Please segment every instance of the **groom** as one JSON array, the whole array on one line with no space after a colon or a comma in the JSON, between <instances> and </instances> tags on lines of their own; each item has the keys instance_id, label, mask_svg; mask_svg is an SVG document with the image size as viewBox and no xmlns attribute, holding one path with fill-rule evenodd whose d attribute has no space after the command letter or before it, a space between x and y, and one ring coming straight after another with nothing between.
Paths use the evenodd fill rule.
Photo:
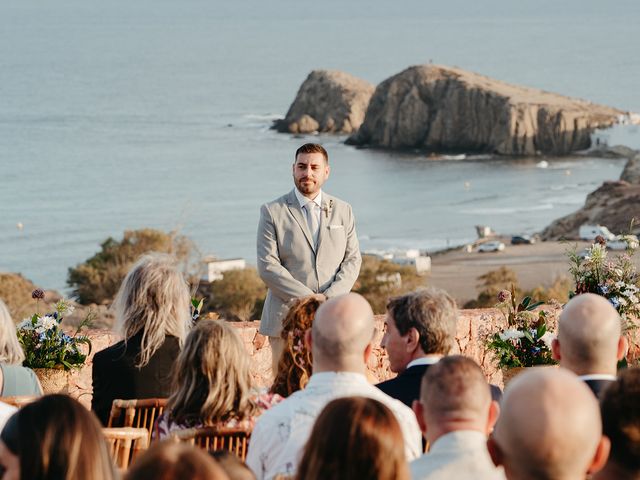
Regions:
<instances>
[{"instance_id":1,"label":"groom","mask_svg":"<svg viewBox=\"0 0 640 480\"><path fill-rule=\"evenodd\" d=\"M280 337L283 318L292 299L315 294L322 294L328 298L350 292L358 276L361 261L353 214L350 204L322 192L321 187L329 176L330 170L327 151L320 144L305 144L296 151L293 167L294 190L261 207L257 236L257 259L258 271L268 290L261 317L260 332L268 336L272 349L274 374L285 343Z\"/></svg>"}]
</instances>

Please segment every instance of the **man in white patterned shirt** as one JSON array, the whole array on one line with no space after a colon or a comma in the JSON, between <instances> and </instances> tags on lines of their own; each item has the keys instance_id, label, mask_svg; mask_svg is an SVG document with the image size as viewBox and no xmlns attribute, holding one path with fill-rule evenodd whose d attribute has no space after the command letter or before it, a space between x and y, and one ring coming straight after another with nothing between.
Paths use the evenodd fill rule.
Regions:
<instances>
[{"instance_id":1,"label":"man in white patterned shirt","mask_svg":"<svg viewBox=\"0 0 640 480\"><path fill-rule=\"evenodd\" d=\"M331 298L318 309L311 331L307 332L305 340L311 347L313 358L313 374L305 389L295 393L263 414L259 419L253 431L246 464L254 471L258 480L274 478L277 474L294 475L303 450L316 418L328 402L336 398L352 396L362 396L379 400L391 409L399 423L404 436L407 461L417 458L422 451L420 430L413 411L399 401L391 398L369 383L365 377L366 363L372 351L371 341L374 334L374 322L372 309L364 298L354 293Z\"/></svg>"}]
</instances>

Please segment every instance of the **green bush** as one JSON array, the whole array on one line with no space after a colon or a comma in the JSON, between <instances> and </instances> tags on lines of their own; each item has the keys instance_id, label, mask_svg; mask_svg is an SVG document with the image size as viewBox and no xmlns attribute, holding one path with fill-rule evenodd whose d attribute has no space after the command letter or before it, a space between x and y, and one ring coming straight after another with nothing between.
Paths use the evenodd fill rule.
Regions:
<instances>
[{"instance_id":1,"label":"green bush","mask_svg":"<svg viewBox=\"0 0 640 480\"><path fill-rule=\"evenodd\" d=\"M386 305L390 297L404 294L426 285L425 277L418 274L414 267L398 265L386 260L382 260L369 255L364 255L360 273L353 290L366 298L371 305L375 314L384 314L386 310Z\"/></svg>"},{"instance_id":2,"label":"green bush","mask_svg":"<svg viewBox=\"0 0 640 480\"><path fill-rule=\"evenodd\" d=\"M224 277L211 283L208 298L208 309L212 310L229 320L249 321L259 319L266 295L266 286L260 278L255 268L248 268L224 272Z\"/></svg>"},{"instance_id":3,"label":"green bush","mask_svg":"<svg viewBox=\"0 0 640 480\"><path fill-rule=\"evenodd\" d=\"M72 289L72 296L76 298L79 303L84 304L109 302L113 299L129 269L141 255L152 252L170 253L176 255L187 275L192 269L190 262L192 253L196 251L193 244L187 237L178 235L174 232L168 233L152 229L125 231L122 240L118 241L110 237L102 243L101 250L83 263L69 269L67 283Z\"/></svg>"}]
</instances>

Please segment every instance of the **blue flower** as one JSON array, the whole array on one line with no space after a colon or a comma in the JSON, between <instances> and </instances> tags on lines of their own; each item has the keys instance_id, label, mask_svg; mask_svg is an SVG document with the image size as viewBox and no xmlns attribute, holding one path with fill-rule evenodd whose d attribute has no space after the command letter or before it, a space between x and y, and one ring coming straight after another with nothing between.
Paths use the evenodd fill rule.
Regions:
<instances>
[{"instance_id":1,"label":"blue flower","mask_svg":"<svg viewBox=\"0 0 640 480\"><path fill-rule=\"evenodd\" d=\"M533 353L535 355L539 353L540 353L541 349L540 347L535 347L535 346L531 348L531 353Z\"/></svg>"},{"instance_id":2,"label":"blue flower","mask_svg":"<svg viewBox=\"0 0 640 480\"><path fill-rule=\"evenodd\" d=\"M599 294L604 296L605 295L609 292L609 287L606 285L598 285L597 290Z\"/></svg>"},{"instance_id":3,"label":"blue flower","mask_svg":"<svg viewBox=\"0 0 640 480\"><path fill-rule=\"evenodd\" d=\"M609 301L612 305L613 307L617 309L620 305L619 299L616 297L612 297L614 298L610 298Z\"/></svg>"}]
</instances>

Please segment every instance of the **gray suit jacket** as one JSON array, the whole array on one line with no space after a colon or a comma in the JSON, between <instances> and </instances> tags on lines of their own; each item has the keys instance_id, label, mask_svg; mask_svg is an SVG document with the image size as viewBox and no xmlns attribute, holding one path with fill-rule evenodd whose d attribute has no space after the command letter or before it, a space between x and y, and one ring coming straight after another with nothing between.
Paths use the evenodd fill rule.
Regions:
<instances>
[{"instance_id":1,"label":"gray suit jacket","mask_svg":"<svg viewBox=\"0 0 640 480\"><path fill-rule=\"evenodd\" d=\"M267 286L268 290L261 318L260 333L271 336L279 336L283 318L292 299L319 293L331 297L347 293L351 290L359 274L361 259L352 210L349 204L323 192L321 219L316 252L304 213L293 191L261 207L257 236L257 263L260 276Z\"/></svg>"}]
</instances>

